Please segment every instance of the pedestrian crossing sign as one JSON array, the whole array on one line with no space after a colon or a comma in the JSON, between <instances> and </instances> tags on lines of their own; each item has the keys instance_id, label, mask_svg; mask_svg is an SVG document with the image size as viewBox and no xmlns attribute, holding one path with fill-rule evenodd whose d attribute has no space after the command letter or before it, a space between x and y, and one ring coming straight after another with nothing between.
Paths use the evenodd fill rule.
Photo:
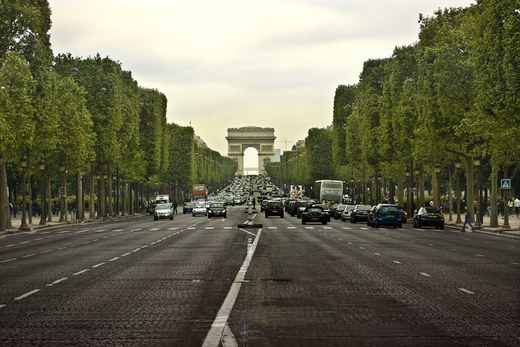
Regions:
<instances>
[{"instance_id":1,"label":"pedestrian crossing sign","mask_svg":"<svg viewBox=\"0 0 520 347\"><path fill-rule=\"evenodd\" d=\"M501 188L502 190L511 189L511 184L510 179L501 179Z\"/></svg>"}]
</instances>

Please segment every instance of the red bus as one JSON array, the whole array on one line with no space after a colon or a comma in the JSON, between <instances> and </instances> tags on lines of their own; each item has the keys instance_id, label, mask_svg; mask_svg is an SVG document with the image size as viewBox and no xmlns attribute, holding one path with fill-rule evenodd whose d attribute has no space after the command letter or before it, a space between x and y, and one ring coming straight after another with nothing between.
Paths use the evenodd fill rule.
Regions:
<instances>
[{"instance_id":1,"label":"red bus","mask_svg":"<svg viewBox=\"0 0 520 347\"><path fill-rule=\"evenodd\" d=\"M192 187L192 200L194 201L202 199L205 200L207 199L207 192L205 184L194 184Z\"/></svg>"}]
</instances>

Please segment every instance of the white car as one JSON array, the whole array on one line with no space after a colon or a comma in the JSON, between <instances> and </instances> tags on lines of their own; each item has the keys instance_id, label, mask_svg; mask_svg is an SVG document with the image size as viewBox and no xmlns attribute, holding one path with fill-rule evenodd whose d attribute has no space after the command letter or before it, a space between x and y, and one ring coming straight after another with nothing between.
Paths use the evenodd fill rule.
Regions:
<instances>
[{"instance_id":1,"label":"white car","mask_svg":"<svg viewBox=\"0 0 520 347\"><path fill-rule=\"evenodd\" d=\"M206 216L207 214L207 208L205 202L201 203L198 203L193 207L192 212L192 216L203 215L201 216Z\"/></svg>"},{"instance_id":2,"label":"white car","mask_svg":"<svg viewBox=\"0 0 520 347\"><path fill-rule=\"evenodd\" d=\"M341 220L343 221L350 220L352 212L354 209L355 205L347 204L341 214Z\"/></svg>"}]
</instances>

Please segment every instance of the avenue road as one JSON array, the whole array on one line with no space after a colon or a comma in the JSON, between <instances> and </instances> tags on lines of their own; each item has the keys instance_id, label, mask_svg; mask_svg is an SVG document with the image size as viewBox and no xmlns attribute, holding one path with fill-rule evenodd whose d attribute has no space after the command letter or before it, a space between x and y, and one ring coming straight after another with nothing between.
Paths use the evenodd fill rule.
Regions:
<instances>
[{"instance_id":1,"label":"avenue road","mask_svg":"<svg viewBox=\"0 0 520 347\"><path fill-rule=\"evenodd\" d=\"M178 214L173 221L166 220L154 221L152 216L133 217L114 221L42 229L35 232L0 236L0 346L64 345L87 346L202 346L241 269L244 276L224 330L224 341L242 346L449 345L520 345L520 240L481 233L461 233L455 230L413 229L409 223L401 229L371 228L362 223L353 224L333 220L328 224L302 225L300 220L290 216L265 218L260 213L253 221L264 224L262 229L238 229L247 217L243 206L229 207L227 219L211 219ZM252 260L245 272L243 264L248 253Z\"/></svg>"}]
</instances>

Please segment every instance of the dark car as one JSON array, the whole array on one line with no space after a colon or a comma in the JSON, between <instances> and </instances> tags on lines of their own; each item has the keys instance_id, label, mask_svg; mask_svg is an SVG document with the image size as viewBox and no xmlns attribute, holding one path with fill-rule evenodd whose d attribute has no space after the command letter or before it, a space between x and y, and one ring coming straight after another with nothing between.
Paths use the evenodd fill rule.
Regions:
<instances>
[{"instance_id":1,"label":"dark car","mask_svg":"<svg viewBox=\"0 0 520 347\"><path fill-rule=\"evenodd\" d=\"M194 202L186 202L183 207L183 214L190 213L191 213L195 204Z\"/></svg>"},{"instance_id":2,"label":"dark car","mask_svg":"<svg viewBox=\"0 0 520 347\"><path fill-rule=\"evenodd\" d=\"M301 218L302 213L307 209L307 207L311 206L316 203L314 200L301 200L303 201L299 202L296 212L296 214L297 218Z\"/></svg>"},{"instance_id":3,"label":"dark car","mask_svg":"<svg viewBox=\"0 0 520 347\"><path fill-rule=\"evenodd\" d=\"M444 229L444 217L439 208L429 207L421 207L417 213L414 218L413 227L416 228L420 228L423 226L433 226L439 229Z\"/></svg>"},{"instance_id":4,"label":"dark car","mask_svg":"<svg viewBox=\"0 0 520 347\"><path fill-rule=\"evenodd\" d=\"M171 220L173 220L173 209L169 203L159 203L155 205L154 214L154 220L162 219L166 219L167 218Z\"/></svg>"},{"instance_id":5,"label":"dark car","mask_svg":"<svg viewBox=\"0 0 520 347\"><path fill-rule=\"evenodd\" d=\"M222 202L212 202L208 208L207 212L208 218L217 217L221 217L226 218L227 216L227 211L224 203Z\"/></svg>"},{"instance_id":6,"label":"dark car","mask_svg":"<svg viewBox=\"0 0 520 347\"><path fill-rule=\"evenodd\" d=\"M268 201L264 209L265 211L265 218L267 218L270 216L276 215L281 217L282 218L284 217L284 213L283 204L279 201Z\"/></svg>"},{"instance_id":7,"label":"dark car","mask_svg":"<svg viewBox=\"0 0 520 347\"><path fill-rule=\"evenodd\" d=\"M317 207L321 208L323 212L327 215L327 222L330 222L332 214L332 212L330 208L327 205L323 204L314 204L309 207ZM308 206L307 209L309 208Z\"/></svg>"},{"instance_id":8,"label":"dark car","mask_svg":"<svg viewBox=\"0 0 520 347\"><path fill-rule=\"evenodd\" d=\"M373 206L369 211L368 213L367 220L367 224L368 226L372 226L373 223L373 219L375 215L375 211L377 208L377 206Z\"/></svg>"},{"instance_id":9,"label":"dark car","mask_svg":"<svg viewBox=\"0 0 520 347\"><path fill-rule=\"evenodd\" d=\"M363 205L359 204L355 206L353 212L352 210L350 221L351 223L355 223L359 221L367 221L368 214L372 206L368 205Z\"/></svg>"},{"instance_id":10,"label":"dark car","mask_svg":"<svg viewBox=\"0 0 520 347\"><path fill-rule=\"evenodd\" d=\"M265 212L265 208L268 203L271 200L263 199L261 202L261 207L260 212Z\"/></svg>"},{"instance_id":11,"label":"dark car","mask_svg":"<svg viewBox=\"0 0 520 347\"><path fill-rule=\"evenodd\" d=\"M402 218L399 210L399 206L394 204L378 204L371 218L371 225L377 228L383 225L388 225L396 227L402 228Z\"/></svg>"},{"instance_id":12,"label":"dark car","mask_svg":"<svg viewBox=\"0 0 520 347\"><path fill-rule=\"evenodd\" d=\"M319 222L325 225L327 224L327 219L330 218L321 208L317 207L309 207L301 214L302 224L305 224L309 222Z\"/></svg>"}]
</instances>

